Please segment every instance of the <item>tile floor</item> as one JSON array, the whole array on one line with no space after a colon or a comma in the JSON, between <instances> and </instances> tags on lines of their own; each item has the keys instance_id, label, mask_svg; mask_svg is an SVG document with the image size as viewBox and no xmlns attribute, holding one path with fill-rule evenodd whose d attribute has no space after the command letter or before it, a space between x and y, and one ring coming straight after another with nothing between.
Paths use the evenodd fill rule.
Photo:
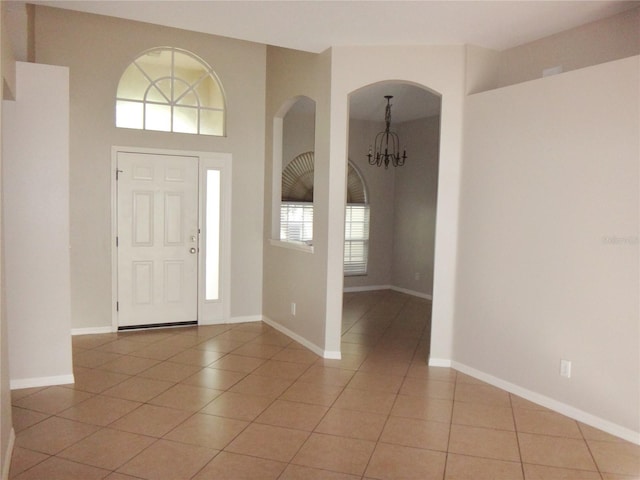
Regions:
<instances>
[{"instance_id":1,"label":"tile floor","mask_svg":"<svg viewBox=\"0 0 640 480\"><path fill-rule=\"evenodd\" d=\"M17 435L10 475L15 480L98 479L200 480L213 479L347 480L464 479L618 480L640 478L640 448L450 369L427 367L430 302L387 291L344 295L343 360L324 360L263 323L186 328L73 337L76 384L12 391L13 417Z\"/></svg>"}]
</instances>

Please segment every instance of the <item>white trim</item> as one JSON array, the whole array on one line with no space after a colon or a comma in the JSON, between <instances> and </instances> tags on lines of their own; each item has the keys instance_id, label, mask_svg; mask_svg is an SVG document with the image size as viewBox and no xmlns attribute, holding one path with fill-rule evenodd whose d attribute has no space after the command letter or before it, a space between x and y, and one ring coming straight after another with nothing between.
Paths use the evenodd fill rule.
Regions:
<instances>
[{"instance_id":1,"label":"white trim","mask_svg":"<svg viewBox=\"0 0 640 480\"><path fill-rule=\"evenodd\" d=\"M64 375L45 377L40 377L21 379L14 379L10 380L10 388L11 390L27 388L51 386L56 385L66 385L75 383L74 374L70 374L68 375Z\"/></svg>"},{"instance_id":2,"label":"white trim","mask_svg":"<svg viewBox=\"0 0 640 480\"><path fill-rule=\"evenodd\" d=\"M392 285L379 285L375 286L365 286L345 287L343 290L344 293L362 292L369 291L388 290L392 289Z\"/></svg>"},{"instance_id":3,"label":"white trim","mask_svg":"<svg viewBox=\"0 0 640 480\"><path fill-rule=\"evenodd\" d=\"M301 243L286 241L275 239L268 239L271 246L286 248L303 252L308 253L314 253L314 248L312 245L308 245Z\"/></svg>"},{"instance_id":4,"label":"white trim","mask_svg":"<svg viewBox=\"0 0 640 480\"><path fill-rule=\"evenodd\" d=\"M640 433L593 415L577 408L506 381L458 362L452 361L451 365L454 369L521 397L583 423L640 446Z\"/></svg>"},{"instance_id":5,"label":"white trim","mask_svg":"<svg viewBox=\"0 0 640 480\"><path fill-rule=\"evenodd\" d=\"M427 294L416 291L403 288L392 285L375 285L371 286L363 286L347 287L343 289L343 293L361 292L370 291L387 290L391 290L421 298L429 300L432 300L433 298L431 294Z\"/></svg>"},{"instance_id":6,"label":"white trim","mask_svg":"<svg viewBox=\"0 0 640 480\"><path fill-rule=\"evenodd\" d=\"M261 320L294 340L320 356L327 359L341 359L341 353L338 351L325 350L309 341L287 328L265 316L263 316Z\"/></svg>"},{"instance_id":7,"label":"white trim","mask_svg":"<svg viewBox=\"0 0 640 480\"><path fill-rule=\"evenodd\" d=\"M419 292L395 286L391 286L391 290L403 293L417 297L429 300L433 299L432 295Z\"/></svg>"},{"instance_id":8,"label":"white trim","mask_svg":"<svg viewBox=\"0 0 640 480\"><path fill-rule=\"evenodd\" d=\"M249 316L244 316L232 317L228 319L225 323L230 324L244 323L255 322L259 322L263 319L262 315L251 315Z\"/></svg>"},{"instance_id":9,"label":"white trim","mask_svg":"<svg viewBox=\"0 0 640 480\"><path fill-rule=\"evenodd\" d=\"M73 336L78 335L98 334L113 333L117 331L117 329L115 329L111 326L106 326L102 327L97 327L79 328L75 328L71 329L71 333Z\"/></svg>"},{"instance_id":10,"label":"white trim","mask_svg":"<svg viewBox=\"0 0 640 480\"><path fill-rule=\"evenodd\" d=\"M9 439L7 448L4 454L3 464L2 469L2 480L8 480L10 471L11 461L13 451L16 437L14 428L12 427L9 434Z\"/></svg>"},{"instance_id":11,"label":"white trim","mask_svg":"<svg viewBox=\"0 0 640 480\"><path fill-rule=\"evenodd\" d=\"M428 365L434 367L447 367L451 368L452 366L452 362L450 359L430 358L429 357Z\"/></svg>"}]
</instances>

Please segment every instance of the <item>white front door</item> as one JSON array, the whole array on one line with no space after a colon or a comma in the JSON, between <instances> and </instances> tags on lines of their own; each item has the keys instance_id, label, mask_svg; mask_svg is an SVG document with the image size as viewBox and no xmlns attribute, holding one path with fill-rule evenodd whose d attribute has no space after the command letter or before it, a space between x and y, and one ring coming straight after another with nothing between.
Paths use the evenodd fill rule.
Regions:
<instances>
[{"instance_id":1,"label":"white front door","mask_svg":"<svg viewBox=\"0 0 640 480\"><path fill-rule=\"evenodd\" d=\"M198 321L198 177L199 157L179 156L148 153L119 152L117 154L117 270L118 327L162 325Z\"/></svg>"}]
</instances>

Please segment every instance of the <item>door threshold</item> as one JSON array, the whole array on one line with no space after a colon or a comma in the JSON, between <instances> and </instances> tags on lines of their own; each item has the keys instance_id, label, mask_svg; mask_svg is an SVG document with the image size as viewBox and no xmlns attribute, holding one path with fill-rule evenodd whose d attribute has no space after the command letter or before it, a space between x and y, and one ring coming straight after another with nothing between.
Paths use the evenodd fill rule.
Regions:
<instances>
[{"instance_id":1,"label":"door threshold","mask_svg":"<svg viewBox=\"0 0 640 480\"><path fill-rule=\"evenodd\" d=\"M118 327L118 331L140 330L147 329L169 328L189 326L197 326L198 323L196 319L195 321L175 322L164 323L146 324L142 325L120 326Z\"/></svg>"}]
</instances>

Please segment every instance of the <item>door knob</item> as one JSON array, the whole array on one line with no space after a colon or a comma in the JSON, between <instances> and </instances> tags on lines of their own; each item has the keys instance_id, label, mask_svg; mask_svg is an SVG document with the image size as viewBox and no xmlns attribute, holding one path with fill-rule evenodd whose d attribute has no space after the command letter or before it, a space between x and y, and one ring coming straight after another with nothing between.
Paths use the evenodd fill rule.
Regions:
<instances>
[{"instance_id":1,"label":"door knob","mask_svg":"<svg viewBox=\"0 0 640 480\"><path fill-rule=\"evenodd\" d=\"M190 252L191 254L195 254L196 253L196 249L197 248L194 247L190 248Z\"/></svg>"}]
</instances>

